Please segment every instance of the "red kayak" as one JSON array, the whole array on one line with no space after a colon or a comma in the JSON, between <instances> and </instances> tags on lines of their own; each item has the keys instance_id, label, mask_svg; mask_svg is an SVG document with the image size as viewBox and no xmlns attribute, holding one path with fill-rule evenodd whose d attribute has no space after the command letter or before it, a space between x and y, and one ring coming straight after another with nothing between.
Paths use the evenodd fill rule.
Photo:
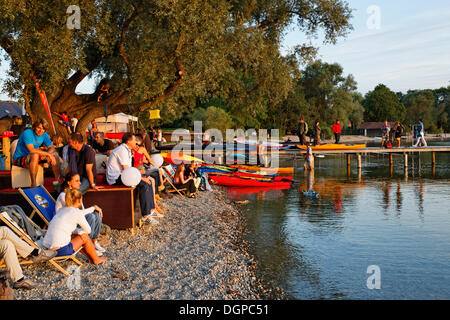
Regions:
<instances>
[{"instance_id":1,"label":"red kayak","mask_svg":"<svg viewBox=\"0 0 450 320\"><path fill-rule=\"evenodd\" d=\"M245 187L285 187L289 188L292 181L274 181L260 180L247 177L243 177L218 175L209 175L210 179L216 182L217 184L226 186Z\"/></svg>"},{"instance_id":2,"label":"red kayak","mask_svg":"<svg viewBox=\"0 0 450 320\"><path fill-rule=\"evenodd\" d=\"M224 172L211 172L207 174L210 175L214 175L234 177L239 177L248 178L271 182L272 181L292 181L294 177L290 176L270 176L251 173L237 171L235 172L226 173Z\"/></svg>"}]
</instances>

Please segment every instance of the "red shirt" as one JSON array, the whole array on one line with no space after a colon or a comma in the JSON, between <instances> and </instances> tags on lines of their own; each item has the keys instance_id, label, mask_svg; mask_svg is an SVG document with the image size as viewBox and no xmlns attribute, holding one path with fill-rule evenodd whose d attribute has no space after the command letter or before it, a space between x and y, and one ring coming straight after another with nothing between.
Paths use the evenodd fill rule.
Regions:
<instances>
[{"instance_id":1,"label":"red shirt","mask_svg":"<svg viewBox=\"0 0 450 320\"><path fill-rule=\"evenodd\" d=\"M334 133L339 133L340 135L341 131L341 127L340 124L337 124L335 123L332 128L332 129Z\"/></svg>"}]
</instances>

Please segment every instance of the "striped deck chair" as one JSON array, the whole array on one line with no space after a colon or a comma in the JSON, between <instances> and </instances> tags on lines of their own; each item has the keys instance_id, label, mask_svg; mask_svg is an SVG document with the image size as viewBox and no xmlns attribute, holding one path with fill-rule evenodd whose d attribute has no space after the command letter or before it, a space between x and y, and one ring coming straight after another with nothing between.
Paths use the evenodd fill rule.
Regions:
<instances>
[{"instance_id":1,"label":"striped deck chair","mask_svg":"<svg viewBox=\"0 0 450 320\"><path fill-rule=\"evenodd\" d=\"M182 196L184 198L183 192L184 193L186 192L186 188L179 189L175 187L174 182L174 177L175 171L171 165L170 164L166 166L161 167L163 168L163 183L168 182L172 188L173 189L167 189L168 192L176 192Z\"/></svg>"},{"instance_id":2,"label":"striped deck chair","mask_svg":"<svg viewBox=\"0 0 450 320\"><path fill-rule=\"evenodd\" d=\"M0 212L0 220L16 234L20 239L24 241L31 246L36 249L40 249L39 245L13 220L10 217L7 212ZM70 260L71 260L80 266L83 264L76 258L76 254L82 249L81 247L78 251L71 255L55 257L47 261L66 276L69 277L70 275L59 263ZM27 259L25 260L19 257L19 264L31 264L33 263L31 259ZM37 225L28 218L31 223L42 232L44 232ZM4 267L3 258L0 262L0 267Z\"/></svg>"},{"instance_id":3,"label":"striped deck chair","mask_svg":"<svg viewBox=\"0 0 450 320\"><path fill-rule=\"evenodd\" d=\"M30 216L30 220L37 213L44 222L48 226L51 220L55 214L55 200L47 190L44 186L41 185L36 187L23 189L21 188L18 189L19 191L32 207L33 211Z\"/></svg>"}]
</instances>

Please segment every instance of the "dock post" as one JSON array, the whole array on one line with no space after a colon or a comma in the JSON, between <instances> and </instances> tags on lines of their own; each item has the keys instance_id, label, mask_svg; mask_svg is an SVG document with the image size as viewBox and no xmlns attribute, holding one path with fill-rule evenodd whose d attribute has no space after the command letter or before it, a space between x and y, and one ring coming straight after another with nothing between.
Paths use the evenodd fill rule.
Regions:
<instances>
[{"instance_id":1,"label":"dock post","mask_svg":"<svg viewBox=\"0 0 450 320\"><path fill-rule=\"evenodd\" d=\"M350 154L349 153L346 154L347 164L347 174L349 177L351 170L350 168L351 162Z\"/></svg>"},{"instance_id":2,"label":"dock post","mask_svg":"<svg viewBox=\"0 0 450 320\"><path fill-rule=\"evenodd\" d=\"M359 170L362 166L361 155L359 152L357 155L358 167Z\"/></svg>"},{"instance_id":3,"label":"dock post","mask_svg":"<svg viewBox=\"0 0 450 320\"><path fill-rule=\"evenodd\" d=\"M408 170L408 153L404 153L404 167L406 173Z\"/></svg>"}]
</instances>

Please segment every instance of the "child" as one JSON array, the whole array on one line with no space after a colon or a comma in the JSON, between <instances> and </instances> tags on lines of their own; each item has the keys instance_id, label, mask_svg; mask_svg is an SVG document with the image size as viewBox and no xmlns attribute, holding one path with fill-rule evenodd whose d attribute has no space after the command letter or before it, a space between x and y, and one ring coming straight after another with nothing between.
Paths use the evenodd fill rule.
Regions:
<instances>
[{"instance_id":1,"label":"child","mask_svg":"<svg viewBox=\"0 0 450 320\"><path fill-rule=\"evenodd\" d=\"M304 169L306 170L311 169L309 170L314 170L314 158L312 150L313 149L309 146L308 145L306 153L304 157L305 157Z\"/></svg>"},{"instance_id":2,"label":"child","mask_svg":"<svg viewBox=\"0 0 450 320\"><path fill-rule=\"evenodd\" d=\"M56 112L52 112L55 114L60 118L57 122L64 126L65 126L69 134L71 134L72 133L70 121L69 123L69 117L66 111L64 111L60 114Z\"/></svg>"},{"instance_id":3,"label":"child","mask_svg":"<svg viewBox=\"0 0 450 320\"><path fill-rule=\"evenodd\" d=\"M159 148L162 144L162 138L163 140L162 132L161 128L158 128L156 136L157 141L157 145Z\"/></svg>"}]
</instances>

